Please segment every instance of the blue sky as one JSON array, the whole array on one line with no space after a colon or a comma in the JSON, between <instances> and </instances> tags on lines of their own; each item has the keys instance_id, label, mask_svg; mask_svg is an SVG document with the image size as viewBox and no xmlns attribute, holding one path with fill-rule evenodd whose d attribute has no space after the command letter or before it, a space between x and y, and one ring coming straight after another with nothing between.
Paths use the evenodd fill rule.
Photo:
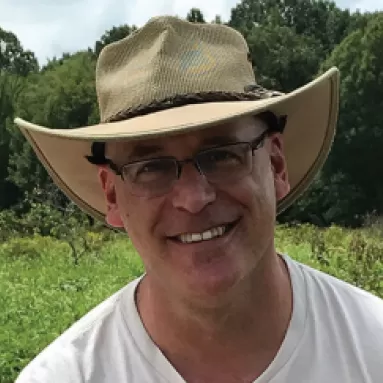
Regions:
<instances>
[{"instance_id":1,"label":"blue sky","mask_svg":"<svg viewBox=\"0 0 383 383\"><path fill-rule=\"evenodd\" d=\"M89 47L93 47L94 42L108 29L114 26L125 24L141 26L151 17L163 14L170 14L184 17L193 6L201 9L207 21L212 21L216 15L220 15L224 21L229 19L231 9L239 2L235 0L107 0L0 0L0 27L16 34L25 49L33 50L42 65L49 57L60 56L64 52L72 52ZM372 11L383 10L383 0L339 0L335 2L342 8L356 9Z\"/></svg>"}]
</instances>

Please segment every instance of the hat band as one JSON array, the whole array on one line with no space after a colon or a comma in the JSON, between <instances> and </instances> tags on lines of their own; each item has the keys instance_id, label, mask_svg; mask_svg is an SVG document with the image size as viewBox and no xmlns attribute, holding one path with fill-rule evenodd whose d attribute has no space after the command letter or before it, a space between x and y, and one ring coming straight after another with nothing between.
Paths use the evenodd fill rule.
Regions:
<instances>
[{"instance_id":1,"label":"hat band","mask_svg":"<svg viewBox=\"0 0 383 383\"><path fill-rule=\"evenodd\" d=\"M172 108L186 105L211 102L248 101L252 101L281 95L281 93L267 90L258 85L252 85L246 88L248 92L241 93L237 92L223 92L219 91L203 92L171 96L161 100L156 100L148 104L140 105L133 108L129 108L114 115L101 122L105 123L122 121L128 119Z\"/></svg>"},{"instance_id":2,"label":"hat band","mask_svg":"<svg viewBox=\"0 0 383 383\"><path fill-rule=\"evenodd\" d=\"M239 93L231 92L205 92L183 95L178 95L171 97L145 105L123 111L108 119L106 122L116 122L125 120L139 116L189 104L194 104L208 102L237 101L250 101L265 98L266 92L255 92ZM269 132L278 132L283 133L286 124L287 116L277 116L273 113L269 111L263 111L259 116L266 124L269 128ZM105 156L105 142L96 142L91 143L91 155L84 157L91 163L95 165L103 165L108 163L108 160ZM279 95L281 93L267 91L267 97L271 97ZM255 86L259 89L261 87Z\"/></svg>"}]
</instances>

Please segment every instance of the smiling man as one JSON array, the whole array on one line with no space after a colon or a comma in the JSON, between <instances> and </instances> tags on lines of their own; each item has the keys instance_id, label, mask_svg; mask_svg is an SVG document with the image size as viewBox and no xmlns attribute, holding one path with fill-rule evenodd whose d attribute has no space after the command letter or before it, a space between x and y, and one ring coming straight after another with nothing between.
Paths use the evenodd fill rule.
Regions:
<instances>
[{"instance_id":1,"label":"smiling man","mask_svg":"<svg viewBox=\"0 0 383 383\"><path fill-rule=\"evenodd\" d=\"M103 49L97 65L97 89L101 118L99 125L65 130L48 129L17 118L17 123L57 185L88 214L128 233L145 266L145 274L127 285L82 318L37 356L20 374L17 383L198 382L274 382L369 382L381 382L383 353L383 302L377 297L299 263L276 251L274 241L275 222L278 214L297 199L309 185L327 157L334 134L338 110L339 74L335 67L296 91L286 94L262 88L256 83L246 42L238 32L224 25L194 24L172 17L159 17L151 20L137 32Z\"/></svg>"}]
</instances>

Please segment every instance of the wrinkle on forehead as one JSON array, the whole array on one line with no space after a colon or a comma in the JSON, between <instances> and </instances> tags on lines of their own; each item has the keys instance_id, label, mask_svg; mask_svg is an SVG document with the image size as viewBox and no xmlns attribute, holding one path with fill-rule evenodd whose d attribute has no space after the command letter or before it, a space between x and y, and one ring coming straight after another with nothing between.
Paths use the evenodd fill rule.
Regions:
<instances>
[{"instance_id":1,"label":"wrinkle on forehead","mask_svg":"<svg viewBox=\"0 0 383 383\"><path fill-rule=\"evenodd\" d=\"M107 143L106 148L106 155L108 158L129 160L143 157L158 155L172 155L174 151L179 151L183 148L192 152L204 147L223 144L238 141L250 141L263 131L267 126L262 120L253 116L247 116L228 123L221 124L196 131L184 133L172 134L167 136L141 140L125 141L118 141Z\"/></svg>"}]
</instances>

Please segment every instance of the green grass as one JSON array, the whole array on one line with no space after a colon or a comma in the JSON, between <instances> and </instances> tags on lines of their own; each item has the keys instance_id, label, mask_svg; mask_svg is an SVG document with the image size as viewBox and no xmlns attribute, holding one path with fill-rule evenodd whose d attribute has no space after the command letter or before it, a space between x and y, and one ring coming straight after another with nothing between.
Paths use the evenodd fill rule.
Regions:
<instances>
[{"instance_id":1,"label":"green grass","mask_svg":"<svg viewBox=\"0 0 383 383\"><path fill-rule=\"evenodd\" d=\"M12 383L21 369L47 345L89 310L143 272L142 262L128 240L122 236L105 236L100 233L88 233L92 245L76 265L72 256L69 244L47 237L16 238L0 244L0 383ZM335 227L321 231L308 225L297 228L279 227L276 234L277 246L279 250L308 265L326 272L383 297L383 247L380 243L381 234L371 231L349 231Z\"/></svg>"},{"instance_id":2,"label":"green grass","mask_svg":"<svg viewBox=\"0 0 383 383\"><path fill-rule=\"evenodd\" d=\"M13 383L20 369L57 336L98 303L116 291L128 282L142 273L143 269L140 260L127 240L120 239L113 243L106 243L98 255L84 256L76 266L73 262L68 245L49 238L37 238L30 239L16 239L0 246L0 308L0 383ZM19 259L15 254L19 249Z\"/></svg>"}]
</instances>

